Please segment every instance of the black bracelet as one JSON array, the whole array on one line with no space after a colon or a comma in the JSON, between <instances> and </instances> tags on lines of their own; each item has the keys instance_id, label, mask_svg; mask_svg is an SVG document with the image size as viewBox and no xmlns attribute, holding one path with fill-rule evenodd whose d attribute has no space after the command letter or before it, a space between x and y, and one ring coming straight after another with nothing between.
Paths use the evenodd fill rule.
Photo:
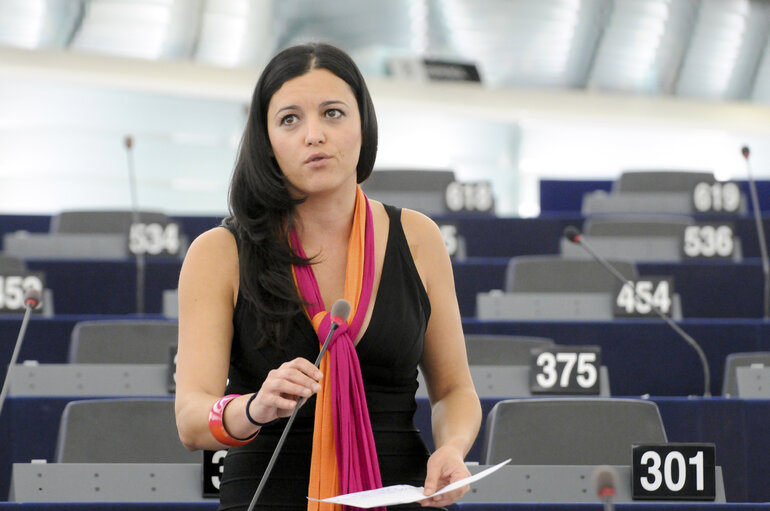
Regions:
<instances>
[{"instance_id":1,"label":"black bracelet","mask_svg":"<svg viewBox=\"0 0 770 511\"><path fill-rule=\"evenodd\" d=\"M250 414L250 407L253 401L256 397L258 393L254 393L249 399L246 406L246 417L252 424L261 428L262 427L270 425L279 420L278 418L268 422L264 423L259 422L254 419Z\"/></svg>"}]
</instances>

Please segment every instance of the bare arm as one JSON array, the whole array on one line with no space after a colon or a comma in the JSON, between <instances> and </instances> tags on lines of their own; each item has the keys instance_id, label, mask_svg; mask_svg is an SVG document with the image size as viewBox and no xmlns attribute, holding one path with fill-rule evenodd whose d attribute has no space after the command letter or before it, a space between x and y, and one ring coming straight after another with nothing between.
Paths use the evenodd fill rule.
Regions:
<instances>
[{"instance_id":1,"label":"bare arm","mask_svg":"<svg viewBox=\"0 0 770 511\"><path fill-rule=\"evenodd\" d=\"M468 365L459 307L457 302L451 263L438 227L430 219L412 211L403 210L402 222L419 272L424 282L431 305L431 314L425 336L425 347L421 365L431 403L433 436L436 448L428 463L428 472L425 484L426 494L431 494L445 485L469 475L463 461L475 439L481 423L481 407L470 374ZM424 502L425 505L440 506L450 505L467 491L467 487Z\"/></svg>"},{"instance_id":2,"label":"bare arm","mask_svg":"<svg viewBox=\"0 0 770 511\"><path fill-rule=\"evenodd\" d=\"M218 449L225 447L213 438L208 427L208 415L213 405L224 393L228 374L233 328L233 313L238 293L239 274L237 248L232 234L224 228L215 228L199 236L190 247L182 267L179 284L179 341L177 365L176 420L181 441L189 449ZM271 372L260 389L250 409L253 418L262 423L291 414L298 398L311 395L319 389L320 372L307 360L300 358L287 362ZM251 394L232 400L225 409L224 424L229 434L236 438L248 438L259 429L246 418L246 405Z\"/></svg>"}]
</instances>

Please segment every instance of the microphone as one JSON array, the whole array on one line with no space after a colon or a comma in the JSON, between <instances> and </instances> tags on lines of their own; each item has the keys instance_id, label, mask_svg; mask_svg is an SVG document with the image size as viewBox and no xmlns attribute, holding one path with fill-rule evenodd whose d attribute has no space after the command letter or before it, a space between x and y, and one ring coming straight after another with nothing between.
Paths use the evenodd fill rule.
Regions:
<instances>
[{"instance_id":1,"label":"microphone","mask_svg":"<svg viewBox=\"0 0 770 511\"><path fill-rule=\"evenodd\" d=\"M126 135L124 139L124 143L126 150L128 174L129 174L129 189L131 201L131 206L132 220L133 224L137 224L141 222L139 211L137 187L133 156L133 139L130 135ZM136 311L139 315L144 312L145 276L146 271L145 254L141 251L135 255L136 271Z\"/></svg>"},{"instance_id":2,"label":"microphone","mask_svg":"<svg viewBox=\"0 0 770 511\"><path fill-rule=\"evenodd\" d=\"M617 477L615 471L611 466L605 465L600 465L595 468L592 474L592 481L598 497L604 504L604 511L612 511L614 508L614 499L616 495L616 483Z\"/></svg>"},{"instance_id":3,"label":"microphone","mask_svg":"<svg viewBox=\"0 0 770 511\"><path fill-rule=\"evenodd\" d=\"M563 235L571 242L579 245L607 270L617 278L625 285L629 285L636 299L646 304L678 334L695 350L700 360L702 366L704 382L704 397L710 397L710 370L706 356L699 344L689 335L676 324L669 316L665 314L648 299L637 293L635 286L628 280L614 267L606 260L593 250L583 239L581 232L575 226L569 226L564 229Z\"/></svg>"},{"instance_id":4,"label":"microphone","mask_svg":"<svg viewBox=\"0 0 770 511\"><path fill-rule=\"evenodd\" d=\"M39 307L41 303L41 292L34 288L30 288L25 291L24 300L25 310L21 326L7 371L5 377L2 389L0 392L0 414L9 389L11 374L16 364L20 350L23 338L25 334L31 311Z\"/></svg>"},{"instance_id":5,"label":"microphone","mask_svg":"<svg viewBox=\"0 0 770 511\"><path fill-rule=\"evenodd\" d=\"M292 412L262 477L249 506L247 511L253 511L260 495L267 481L276 460L298 411L307 399L303 398L297 405ZM340 325L347 320L351 310L351 304L346 300L340 299L334 302L330 312L331 326L317 358L314 366L319 367L323 356L327 349L333 334Z\"/></svg>"},{"instance_id":6,"label":"microphone","mask_svg":"<svg viewBox=\"0 0 770 511\"><path fill-rule=\"evenodd\" d=\"M763 309L763 319L766 321L770 319L770 263L768 256L763 225L756 184L752 174L749 158L750 154L750 150L748 146L742 146L741 153L744 158L746 166L749 186L752 200L753 210L760 249L764 282Z\"/></svg>"}]
</instances>

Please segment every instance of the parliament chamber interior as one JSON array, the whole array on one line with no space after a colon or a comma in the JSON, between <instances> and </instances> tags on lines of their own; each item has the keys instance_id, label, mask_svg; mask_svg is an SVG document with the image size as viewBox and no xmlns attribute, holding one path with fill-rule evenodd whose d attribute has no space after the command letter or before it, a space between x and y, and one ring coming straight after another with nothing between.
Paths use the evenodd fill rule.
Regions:
<instances>
[{"instance_id":1,"label":"parliament chamber interior","mask_svg":"<svg viewBox=\"0 0 770 511\"><path fill-rule=\"evenodd\" d=\"M499 470L475 482L451 510L473 511L593 509L610 505L596 485L610 477L616 506L622 509L770 510L770 265L765 234L770 227L770 112L770 4L765 0L490 0L483 6L464 0L333 1L325 8L307 0L197 1L195 9L175 0L42 0L38 12L17 2L0 0L0 360L5 380L0 404L0 510L216 510L224 451L187 451L180 442L174 416L175 368L178 337L177 287L186 249L202 233L220 225L227 212L227 187L251 91L269 52L242 49L225 63L223 39L238 37L260 50L322 36L354 50L378 109L381 147L373 174L360 186L370 199L423 212L437 224L450 257L470 370L482 407L482 426L465 462L472 475L503 462ZM741 52L728 79L706 79L697 65L710 55L723 55L721 24L733 31L740 20ZM653 20L661 26L648 73L638 76L619 62L626 37L641 46ZM15 41L5 27L26 17L57 20L53 36L34 44ZM145 38L160 12L179 30L154 54L127 49ZM414 423L432 450L431 403L419 372ZM573 51L556 55L536 43L540 29L551 35L568 30ZM418 58L432 48L450 52L445 61ZM543 56L543 62L511 56L523 48ZM502 31L495 18L522 20ZM450 80L430 74L449 70L464 77ZM267 8L279 23L269 27L262 14ZM102 119L117 111L126 121Z\"/></svg>"}]
</instances>

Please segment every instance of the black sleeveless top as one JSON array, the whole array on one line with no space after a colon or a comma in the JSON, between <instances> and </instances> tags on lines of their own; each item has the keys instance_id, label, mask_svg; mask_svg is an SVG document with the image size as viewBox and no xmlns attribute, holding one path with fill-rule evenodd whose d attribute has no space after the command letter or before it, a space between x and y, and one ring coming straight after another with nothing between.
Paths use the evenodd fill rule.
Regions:
<instances>
[{"instance_id":1,"label":"black sleeveless top","mask_svg":"<svg viewBox=\"0 0 770 511\"><path fill-rule=\"evenodd\" d=\"M423 486L429 452L412 420L416 408L417 366L423 352L424 336L430 313L430 304L411 255L401 224L401 209L385 205L390 224L381 278L370 322L356 349L359 359L383 485L404 484ZM245 394L258 391L269 371L298 356L314 361L319 353L319 340L309 320L302 314L295 319L285 345L280 347L257 347L257 340L251 336L254 320L253 313L239 295L234 312L234 330L227 393ZM314 395L299 411L257 504L256 509L306 510L310 467L315 401ZM220 510L247 509L287 421L282 420L262 428L255 440L244 446L230 448L225 459L220 489ZM406 506L396 506L391 509L427 509L414 504Z\"/></svg>"}]
</instances>

